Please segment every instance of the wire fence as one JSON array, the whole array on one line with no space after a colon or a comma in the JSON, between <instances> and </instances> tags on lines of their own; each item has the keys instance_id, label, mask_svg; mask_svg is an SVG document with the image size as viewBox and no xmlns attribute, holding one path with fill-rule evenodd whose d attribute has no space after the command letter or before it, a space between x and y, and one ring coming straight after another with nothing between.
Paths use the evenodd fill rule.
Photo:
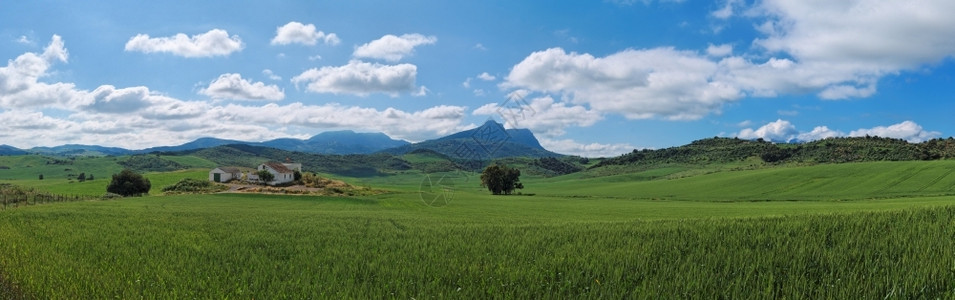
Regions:
<instances>
[{"instance_id":1,"label":"wire fence","mask_svg":"<svg viewBox=\"0 0 955 300\"><path fill-rule=\"evenodd\" d=\"M16 208L22 206L36 205L40 204L62 202L82 201L94 198L90 196L70 195L62 195L38 191L34 189L17 186L9 184L0 184L0 203L2 203L2 210Z\"/></svg>"}]
</instances>

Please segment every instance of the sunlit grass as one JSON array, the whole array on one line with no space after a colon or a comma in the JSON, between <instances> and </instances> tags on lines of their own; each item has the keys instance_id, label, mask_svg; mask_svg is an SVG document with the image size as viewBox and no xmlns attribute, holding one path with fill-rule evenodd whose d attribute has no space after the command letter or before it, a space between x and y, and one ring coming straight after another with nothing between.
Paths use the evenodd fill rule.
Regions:
<instances>
[{"instance_id":1,"label":"sunlit grass","mask_svg":"<svg viewBox=\"0 0 955 300\"><path fill-rule=\"evenodd\" d=\"M428 207L402 193L373 198L291 197L245 195L170 196L29 206L0 212L0 268L15 285L39 298L261 298L356 297L360 298L491 297L524 298L557 297L709 298L782 297L815 298L952 297L954 280L955 207L897 209L899 203L874 213L861 206L844 213L808 213L785 217L752 217L743 211L773 210L772 203L730 203L724 212L673 208L686 217L664 212L672 204L649 201L614 201L564 200L549 208L529 197L467 196L443 208ZM663 219L652 217L659 213L670 214Z\"/></svg>"}]
</instances>

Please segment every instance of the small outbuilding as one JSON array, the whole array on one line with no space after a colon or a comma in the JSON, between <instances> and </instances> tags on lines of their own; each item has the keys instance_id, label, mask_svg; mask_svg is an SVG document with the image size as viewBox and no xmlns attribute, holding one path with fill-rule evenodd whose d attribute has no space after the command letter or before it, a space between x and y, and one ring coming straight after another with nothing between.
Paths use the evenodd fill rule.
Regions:
<instances>
[{"instance_id":1,"label":"small outbuilding","mask_svg":"<svg viewBox=\"0 0 955 300\"><path fill-rule=\"evenodd\" d=\"M242 171L237 167L218 167L209 171L209 180L213 182L217 182L222 183L227 182L233 180L240 180L242 177Z\"/></svg>"}]
</instances>

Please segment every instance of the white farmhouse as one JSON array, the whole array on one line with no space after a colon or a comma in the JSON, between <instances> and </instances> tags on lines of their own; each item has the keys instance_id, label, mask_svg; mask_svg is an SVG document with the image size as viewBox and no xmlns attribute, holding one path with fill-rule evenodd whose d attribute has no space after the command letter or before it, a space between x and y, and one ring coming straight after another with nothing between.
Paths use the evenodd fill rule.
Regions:
<instances>
[{"instance_id":1,"label":"white farmhouse","mask_svg":"<svg viewBox=\"0 0 955 300\"><path fill-rule=\"evenodd\" d=\"M258 166L257 170L261 171L266 170L274 176L273 180L266 183L270 185L274 185L286 183L294 181L294 171L287 167L284 164L276 162L268 162L262 164Z\"/></svg>"}]
</instances>

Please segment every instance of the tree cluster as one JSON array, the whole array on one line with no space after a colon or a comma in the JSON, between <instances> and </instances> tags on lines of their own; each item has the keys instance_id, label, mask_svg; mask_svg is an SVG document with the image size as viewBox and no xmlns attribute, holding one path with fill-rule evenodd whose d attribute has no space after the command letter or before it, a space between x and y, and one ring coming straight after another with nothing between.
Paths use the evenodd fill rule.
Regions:
<instances>
[{"instance_id":1,"label":"tree cluster","mask_svg":"<svg viewBox=\"0 0 955 300\"><path fill-rule=\"evenodd\" d=\"M533 163L534 165L546 170L552 171L555 175L563 175L577 172L582 169L576 165L567 162L553 157L545 157L535 160Z\"/></svg>"},{"instance_id":2,"label":"tree cluster","mask_svg":"<svg viewBox=\"0 0 955 300\"><path fill-rule=\"evenodd\" d=\"M267 184L275 179L273 174L270 172L266 170L261 170L256 173L256 174L262 184Z\"/></svg>"},{"instance_id":3,"label":"tree cluster","mask_svg":"<svg viewBox=\"0 0 955 300\"><path fill-rule=\"evenodd\" d=\"M127 169L125 169L118 174L113 174L110 182L107 187L107 192L117 194L124 196L139 196L148 193L151 187L150 181L139 174Z\"/></svg>"},{"instance_id":4,"label":"tree cluster","mask_svg":"<svg viewBox=\"0 0 955 300\"><path fill-rule=\"evenodd\" d=\"M158 155L134 155L118 163L126 168L143 172L166 172L187 169L188 167L177 162L163 158Z\"/></svg>"},{"instance_id":5,"label":"tree cluster","mask_svg":"<svg viewBox=\"0 0 955 300\"><path fill-rule=\"evenodd\" d=\"M495 164L484 169L480 177L482 186L487 188L492 194L497 195L503 194L508 195L512 193L516 189L523 189L523 184L519 181L520 172L518 169L512 168L502 165Z\"/></svg>"}]
</instances>

